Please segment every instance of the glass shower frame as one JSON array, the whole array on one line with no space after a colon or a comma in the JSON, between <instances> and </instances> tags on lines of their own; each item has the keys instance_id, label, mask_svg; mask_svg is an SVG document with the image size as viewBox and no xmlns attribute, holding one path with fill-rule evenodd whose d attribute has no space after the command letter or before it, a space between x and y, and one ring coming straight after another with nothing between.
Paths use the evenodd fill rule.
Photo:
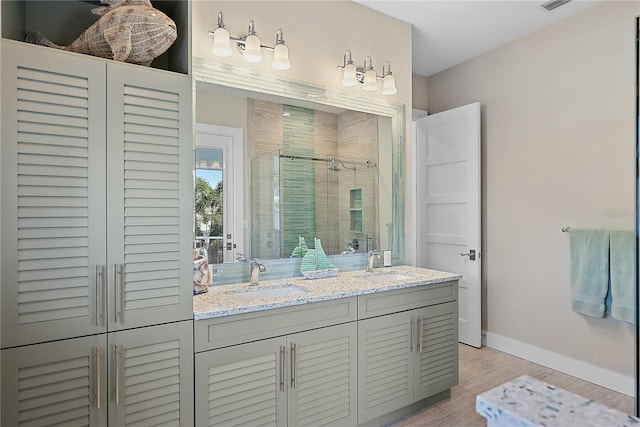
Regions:
<instances>
[{"instance_id":1,"label":"glass shower frame","mask_svg":"<svg viewBox=\"0 0 640 427\"><path fill-rule=\"evenodd\" d=\"M278 151L259 156L251 160L251 201L252 223L259 225L253 228L251 239L251 256L265 259L289 258L301 235L311 248L314 237L320 238L326 254L365 252L378 247L378 211L377 207L378 177L377 165L373 160L327 156L301 156ZM359 214L358 230L352 228L354 213ZM358 207L353 205L352 194L359 193Z\"/></svg>"}]
</instances>

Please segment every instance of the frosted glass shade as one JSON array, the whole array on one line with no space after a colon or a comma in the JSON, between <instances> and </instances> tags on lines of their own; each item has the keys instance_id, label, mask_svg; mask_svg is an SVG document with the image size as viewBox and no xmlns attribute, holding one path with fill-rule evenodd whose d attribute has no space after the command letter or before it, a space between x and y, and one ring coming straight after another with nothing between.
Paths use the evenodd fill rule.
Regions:
<instances>
[{"instance_id":1,"label":"frosted glass shade","mask_svg":"<svg viewBox=\"0 0 640 427\"><path fill-rule=\"evenodd\" d=\"M225 28L219 27L214 31L213 38L212 53L217 56L224 57L228 57L232 55L232 50L230 44L229 32Z\"/></svg>"},{"instance_id":2,"label":"frosted glass shade","mask_svg":"<svg viewBox=\"0 0 640 427\"><path fill-rule=\"evenodd\" d=\"M263 58L260 47L260 40L257 36L252 34L247 37L245 41L245 49L243 53L243 59L248 62L261 62Z\"/></svg>"},{"instance_id":3,"label":"frosted glass shade","mask_svg":"<svg viewBox=\"0 0 640 427\"><path fill-rule=\"evenodd\" d=\"M359 83L356 76L356 69L355 65L351 63L346 65L343 69L342 85L350 87L355 86Z\"/></svg>"},{"instance_id":4,"label":"frosted glass shade","mask_svg":"<svg viewBox=\"0 0 640 427\"><path fill-rule=\"evenodd\" d=\"M279 70L288 70L291 66L288 53L288 47L284 44L277 44L274 49L273 59L272 64L272 68Z\"/></svg>"},{"instance_id":5,"label":"frosted glass shade","mask_svg":"<svg viewBox=\"0 0 640 427\"><path fill-rule=\"evenodd\" d=\"M378 89L375 70L371 69L370 69L365 72L364 76L363 87L362 86L363 91L375 91Z\"/></svg>"},{"instance_id":6,"label":"frosted glass shade","mask_svg":"<svg viewBox=\"0 0 640 427\"><path fill-rule=\"evenodd\" d=\"M393 95L397 93L397 90L395 82L395 78L392 74L387 74L384 78L383 80L381 93L384 95Z\"/></svg>"}]
</instances>

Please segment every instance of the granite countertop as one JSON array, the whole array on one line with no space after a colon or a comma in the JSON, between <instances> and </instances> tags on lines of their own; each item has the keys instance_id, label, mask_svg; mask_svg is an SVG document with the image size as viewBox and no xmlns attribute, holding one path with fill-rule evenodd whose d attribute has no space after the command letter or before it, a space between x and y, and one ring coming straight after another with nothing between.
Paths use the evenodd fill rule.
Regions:
<instances>
[{"instance_id":1,"label":"granite countertop","mask_svg":"<svg viewBox=\"0 0 640 427\"><path fill-rule=\"evenodd\" d=\"M640 424L640 419L634 417L581 396L528 376L521 376L481 394L476 397L476 411L487 419L489 425L500 426L544 426L619 427L626 427Z\"/></svg>"},{"instance_id":2,"label":"granite countertop","mask_svg":"<svg viewBox=\"0 0 640 427\"><path fill-rule=\"evenodd\" d=\"M207 293L194 296L194 319L199 320L308 303L380 292L434 284L460 279L463 275L408 266L400 266L377 268L372 272L361 270L338 273L337 277L311 280L300 277L260 281L260 287L249 288L248 283L210 287ZM291 295L252 298L250 292L283 287L299 293ZM244 294L238 299L238 293ZM380 278L387 275L387 280Z\"/></svg>"}]
</instances>

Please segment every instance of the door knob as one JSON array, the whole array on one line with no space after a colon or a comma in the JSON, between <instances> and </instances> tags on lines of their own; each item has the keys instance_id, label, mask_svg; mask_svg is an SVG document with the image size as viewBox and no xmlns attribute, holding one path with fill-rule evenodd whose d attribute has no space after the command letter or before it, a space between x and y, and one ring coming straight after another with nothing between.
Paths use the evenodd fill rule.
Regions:
<instances>
[{"instance_id":1,"label":"door knob","mask_svg":"<svg viewBox=\"0 0 640 427\"><path fill-rule=\"evenodd\" d=\"M461 253L458 255L463 256L468 256L471 261L476 260L476 250L471 249L469 252L470 253Z\"/></svg>"}]
</instances>

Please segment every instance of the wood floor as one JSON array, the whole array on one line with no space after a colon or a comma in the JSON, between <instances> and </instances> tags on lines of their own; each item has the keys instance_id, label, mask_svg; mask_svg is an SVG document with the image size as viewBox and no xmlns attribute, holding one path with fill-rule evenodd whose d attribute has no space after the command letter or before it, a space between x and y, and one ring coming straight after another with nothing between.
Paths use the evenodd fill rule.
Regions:
<instances>
[{"instance_id":1,"label":"wood floor","mask_svg":"<svg viewBox=\"0 0 640 427\"><path fill-rule=\"evenodd\" d=\"M479 349L460 344L459 385L452 388L452 397L448 399L388 425L395 427L415 427L424 426L437 427L446 426L465 427L486 426L486 419L475 413L475 396L521 375L528 375L632 415L634 411L634 398L551 369L487 347Z\"/></svg>"}]
</instances>

